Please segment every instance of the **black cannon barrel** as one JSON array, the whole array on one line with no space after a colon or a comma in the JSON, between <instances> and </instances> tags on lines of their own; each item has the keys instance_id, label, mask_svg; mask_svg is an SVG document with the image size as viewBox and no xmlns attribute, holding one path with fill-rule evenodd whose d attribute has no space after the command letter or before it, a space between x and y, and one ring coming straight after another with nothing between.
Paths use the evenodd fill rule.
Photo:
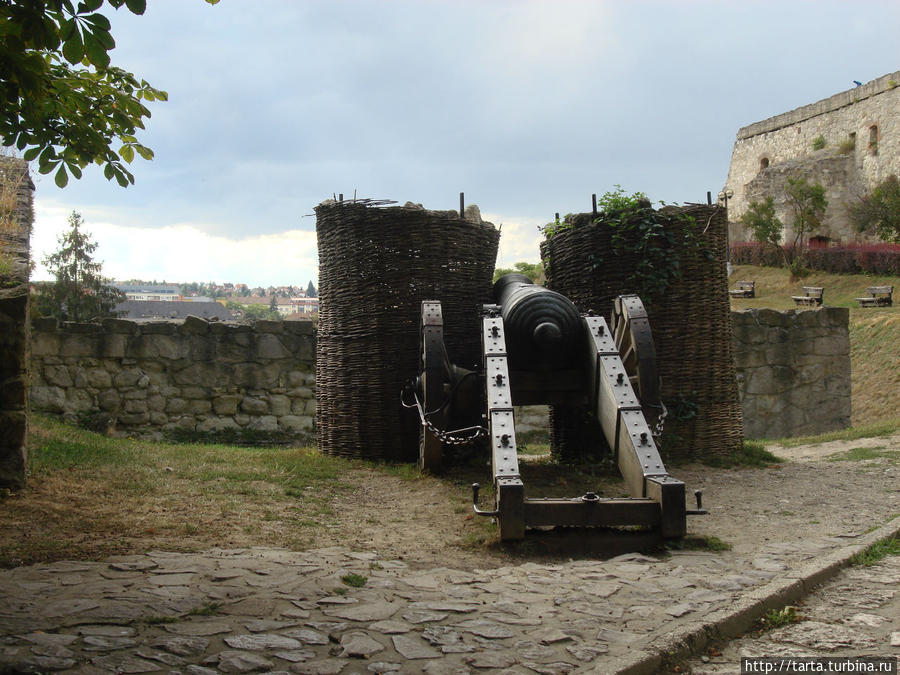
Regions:
<instances>
[{"instance_id":1,"label":"black cannon barrel","mask_svg":"<svg viewBox=\"0 0 900 675\"><path fill-rule=\"evenodd\" d=\"M576 307L568 298L554 291L535 284L526 276L516 273L504 275L494 283L494 300L501 308L501 315L504 321L507 349L511 366L518 369L546 370L566 368L577 362L581 355L580 347L583 339L582 320Z\"/></svg>"}]
</instances>

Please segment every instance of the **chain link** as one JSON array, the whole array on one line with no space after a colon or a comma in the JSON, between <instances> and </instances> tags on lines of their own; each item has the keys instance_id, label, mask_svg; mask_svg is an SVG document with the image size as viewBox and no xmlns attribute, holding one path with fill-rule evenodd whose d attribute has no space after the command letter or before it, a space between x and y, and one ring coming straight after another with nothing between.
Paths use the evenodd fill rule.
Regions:
<instances>
[{"instance_id":1,"label":"chain link","mask_svg":"<svg viewBox=\"0 0 900 675\"><path fill-rule=\"evenodd\" d=\"M651 432L653 437L658 439L662 436L664 427L665 420L667 416L667 409L661 399L659 407L660 407L662 411L658 417L656 422L655 427Z\"/></svg>"},{"instance_id":2,"label":"chain link","mask_svg":"<svg viewBox=\"0 0 900 675\"><path fill-rule=\"evenodd\" d=\"M405 407L410 408L415 407L418 412L422 423L438 440L448 445L464 445L473 443L477 440L487 435L487 429L482 426L475 426L458 429L450 431L440 429L433 424L429 418L429 414L425 412L422 404L419 400L418 395L413 386L411 386L401 392L401 404ZM415 402L413 403L407 403L404 399L404 394L408 392L411 393ZM466 436L458 436L463 432L475 432Z\"/></svg>"}]
</instances>

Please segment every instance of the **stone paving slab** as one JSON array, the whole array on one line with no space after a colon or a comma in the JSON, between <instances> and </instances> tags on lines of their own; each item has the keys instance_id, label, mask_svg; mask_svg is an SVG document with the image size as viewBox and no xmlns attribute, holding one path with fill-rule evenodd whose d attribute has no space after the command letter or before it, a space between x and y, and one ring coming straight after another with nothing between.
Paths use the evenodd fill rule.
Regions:
<instances>
[{"instance_id":1,"label":"stone paving slab","mask_svg":"<svg viewBox=\"0 0 900 675\"><path fill-rule=\"evenodd\" d=\"M381 559L373 553L334 548L297 552L276 549L214 550L199 555L156 552L98 562L64 562L11 569L0 573L0 667L15 672L145 673L154 672L211 673L274 672L311 673L468 673L488 671L511 673L655 672L663 652L688 646L698 630L708 633L710 625L737 626L734 619L803 590L803 581L882 534L879 530L849 546L845 537L763 545L749 553L685 551L662 557L628 554L608 560L576 560L552 564L533 562L487 570L413 569L401 560ZM367 578L358 589L341 582L348 573Z\"/></svg>"}]
</instances>

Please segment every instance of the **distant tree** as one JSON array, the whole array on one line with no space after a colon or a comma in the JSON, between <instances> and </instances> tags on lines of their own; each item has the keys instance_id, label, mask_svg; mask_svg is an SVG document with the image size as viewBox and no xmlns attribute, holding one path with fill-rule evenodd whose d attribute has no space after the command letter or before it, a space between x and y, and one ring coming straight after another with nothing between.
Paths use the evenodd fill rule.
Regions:
<instances>
[{"instance_id":1,"label":"distant tree","mask_svg":"<svg viewBox=\"0 0 900 675\"><path fill-rule=\"evenodd\" d=\"M0 0L0 137L3 145L16 147L27 161L37 160L39 173L55 172L55 182L60 187L67 185L69 174L81 179L83 168L92 163L104 165L104 176L126 187L135 180L123 163L131 163L136 153L145 159L153 158L152 151L138 142L135 135L151 114L143 102L168 99L166 93L151 86L131 73L111 65L109 51L115 47L108 18L98 12L106 0L8 0ZM144 14L147 0L107 0L116 10L124 5L134 14ZM117 150L112 147L117 140L123 145ZM213 5L220 0L205 0Z\"/></svg>"},{"instance_id":2,"label":"distant tree","mask_svg":"<svg viewBox=\"0 0 900 675\"><path fill-rule=\"evenodd\" d=\"M501 268L495 269L494 276L494 281L507 274L514 273L522 274L528 277L536 284L543 284L545 280L544 272L542 263L515 262L512 269L508 268Z\"/></svg>"},{"instance_id":3,"label":"distant tree","mask_svg":"<svg viewBox=\"0 0 900 675\"><path fill-rule=\"evenodd\" d=\"M872 234L887 242L900 242L900 182L896 175L891 175L874 187L870 194L864 196L848 206L850 220L856 230L862 233Z\"/></svg>"},{"instance_id":4,"label":"distant tree","mask_svg":"<svg viewBox=\"0 0 900 675\"><path fill-rule=\"evenodd\" d=\"M310 280L307 287L306 292L306 297L313 298L317 297L317 290L312 281Z\"/></svg>"},{"instance_id":5,"label":"distant tree","mask_svg":"<svg viewBox=\"0 0 900 675\"><path fill-rule=\"evenodd\" d=\"M278 312L277 311L277 305L276 296L273 294L270 301L269 306L270 311Z\"/></svg>"},{"instance_id":6,"label":"distant tree","mask_svg":"<svg viewBox=\"0 0 900 675\"><path fill-rule=\"evenodd\" d=\"M821 227L823 218L828 204L823 186L818 183L810 184L805 177L795 179L789 178L786 193L786 203L791 219L791 227L794 234L794 239L788 252L793 266L801 264L804 257L803 249L804 241Z\"/></svg>"},{"instance_id":7,"label":"distant tree","mask_svg":"<svg viewBox=\"0 0 900 675\"><path fill-rule=\"evenodd\" d=\"M113 309L117 303L125 299L125 294L108 284L111 280L102 276L102 263L94 261L92 256L98 245L91 240L90 234L81 230L83 223L81 215L73 211L68 220L70 229L62 234L58 240L60 247L58 251L44 258L44 263L55 278L55 282L43 288L38 298L38 309L42 314L73 321L82 321L114 315Z\"/></svg>"},{"instance_id":8,"label":"distant tree","mask_svg":"<svg viewBox=\"0 0 900 675\"><path fill-rule=\"evenodd\" d=\"M783 222L776 216L773 196L767 196L763 202L754 201L750 203L748 209L741 217L742 224L751 231L754 240L765 245L769 245L782 251L781 244L783 229Z\"/></svg>"}]
</instances>

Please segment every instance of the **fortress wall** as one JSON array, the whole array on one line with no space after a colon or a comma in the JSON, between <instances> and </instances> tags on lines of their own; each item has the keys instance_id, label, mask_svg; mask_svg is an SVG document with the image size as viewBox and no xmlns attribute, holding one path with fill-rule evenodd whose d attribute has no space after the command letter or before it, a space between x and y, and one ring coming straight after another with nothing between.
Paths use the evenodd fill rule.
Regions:
<instances>
[{"instance_id":1,"label":"fortress wall","mask_svg":"<svg viewBox=\"0 0 900 675\"><path fill-rule=\"evenodd\" d=\"M315 407L315 330L310 321L258 321L255 325L228 324L189 317L182 322L138 322L109 318L98 324L57 323L55 319L38 319L33 325L30 391L32 410L76 418L87 426L116 435L139 435L159 438L163 435L254 432L258 435L307 441L314 429Z\"/></svg>"},{"instance_id":2,"label":"fortress wall","mask_svg":"<svg viewBox=\"0 0 900 675\"><path fill-rule=\"evenodd\" d=\"M769 189L782 190L787 179L764 174L777 172L803 175L826 186L830 205L826 218L829 237L849 239L856 236L847 228L843 203L859 195L891 174L900 174L900 75L899 71L817 102L744 127L737 134L726 185L735 194L729 200L729 221L737 223L751 201L760 199L766 192L765 186L751 185L754 181L773 184ZM733 225L730 234L732 241L748 240L748 235L740 225ZM840 146L855 133L855 145L851 151L842 152ZM813 143L821 135L826 141L825 149L813 150ZM870 144L870 128L876 127L874 144ZM760 164L768 159L769 169L763 169Z\"/></svg>"},{"instance_id":3,"label":"fortress wall","mask_svg":"<svg viewBox=\"0 0 900 675\"><path fill-rule=\"evenodd\" d=\"M849 427L851 419L849 312L847 308L825 307L820 309L778 311L767 309L751 309L732 312L734 335L736 370L743 414L745 437L772 439L821 433Z\"/></svg>"},{"instance_id":4,"label":"fortress wall","mask_svg":"<svg viewBox=\"0 0 900 675\"><path fill-rule=\"evenodd\" d=\"M21 160L0 156L0 285L0 488L18 489L25 486L27 410L26 371L27 373L29 240L33 219L33 196L34 186L28 174L27 164Z\"/></svg>"}]
</instances>

